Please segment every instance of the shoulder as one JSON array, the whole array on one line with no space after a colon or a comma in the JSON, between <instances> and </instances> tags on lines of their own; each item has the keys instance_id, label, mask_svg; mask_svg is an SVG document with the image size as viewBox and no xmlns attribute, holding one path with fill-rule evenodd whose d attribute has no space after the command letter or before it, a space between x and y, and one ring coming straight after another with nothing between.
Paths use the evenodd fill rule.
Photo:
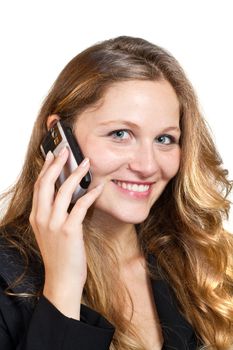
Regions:
<instances>
[{"instance_id":1,"label":"shoulder","mask_svg":"<svg viewBox=\"0 0 233 350\"><path fill-rule=\"evenodd\" d=\"M0 231L0 279L1 287L9 288L13 293L28 293L33 294L39 289L43 282L43 269L42 265L39 260L36 256L28 255L27 257L21 252L20 248L16 244L12 244L7 238L6 232L9 232L9 228L3 227Z\"/></svg>"},{"instance_id":2,"label":"shoulder","mask_svg":"<svg viewBox=\"0 0 233 350\"><path fill-rule=\"evenodd\" d=\"M6 237L6 230L1 228L0 233L0 331L1 342L4 342L5 348L16 348L19 341L27 326L38 298L32 297L26 298L19 295L22 293L34 293L38 287L38 277L35 277L35 271L34 267L26 268L26 262L19 250L14 245L10 243Z\"/></svg>"}]
</instances>

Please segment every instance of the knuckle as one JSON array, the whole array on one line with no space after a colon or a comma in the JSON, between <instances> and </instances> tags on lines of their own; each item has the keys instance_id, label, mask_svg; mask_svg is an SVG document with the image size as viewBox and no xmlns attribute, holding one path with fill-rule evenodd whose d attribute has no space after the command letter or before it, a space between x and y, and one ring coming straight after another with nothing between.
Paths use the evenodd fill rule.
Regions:
<instances>
[{"instance_id":1,"label":"knuckle","mask_svg":"<svg viewBox=\"0 0 233 350\"><path fill-rule=\"evenodd\" d=\"M76 203L76 206L81 208L85 203L86 199L85 196L83 196L79 198Z\"/></svg>"},{"instance_id":2,"label":"knuckle","mask_svg":"<svg viewBox=\"0 0 233 350\"><path fill-rule=\"evenodd\" d=\"M43 227L45 226L45 220L42 215L41 216L38 212L35 216L35 220L34 220L38 226Z\"/></svg>"},{"instance_id":3,"label":"knuckle","mask_svg":"<svg viewBox=\"0 0 233 350\"><path fill-rule=\"evenodd\" d=\"M70 237L68 236L76 235L77 233L77 217L74 225L74 221L73 223L72 220L68 220L67 222L63 224L62 228L62 232L65 237Z\"/></svg>"},{"instance_id":4,"label":"knuckle","mask_svg":"<svg viewBox=\"0 0 233 350\"><path fill-rule=\"evenodd\" d=\"M93 202L92 197L90 193L88 193L86 194L80 198L79 199L77 202L77 205L81 207L85 207L87 206Z\"/></svg>"},{"instance_id":5,"label":"knuckle","mask_svg":"<svg viewBox=\"0 0 233 350\"><path fill-rule=\"evenodd\" d=\"M83 215L84 212L88 212L87 211L90 206L90 204L85 201L82 199L83 200L78 200L76 203L75 207L75 211L81 215Z\"/></svg>"},{"instance_id":6,"label":"knuckle","mask_svg":"<svg viewBox=\"0 0 233 350\"><path fill-rule=\"evenodd\" d=\"M65 192L64 187L65 186L61 186L61 188L60 186L56 194L56 197L63 197Z\"/></svg>"},{"instance_id":7,"label":"knuckle","mask_svg":"<svg viewBox=\"0 0 233 350\"><path fill-rule=\"evenodd\" d=\"M71 187L75 185L76 185L79 180L77 177L76 173L74 172L70 174L65 181L63 185L63 188L68 186L70 187L71 185Z\"/></svg>"},{"instance_id":8,"label":"knuckle","mask_svg":"<svg viewBox=\"0 0 233 350\"><path fill-rule=\"evenodd\" d=\"M65 236L66 236L70 235L71 231L70 225L66 224L64 224L62 228L62 231Z\"/></svg>"},{"instance_id":9,"label":"knuckle","mask_svg":"<svg viewBox=\"0 0 233 350\"><path fill-rule=\"evenodd\" d=\"M51 220L48 224L48 228L49 232L56 232L58 229L58 224L53 220Z\"/></svg>"},{"instance_id":10,"label":"knuckle","mask_svg":"<svg viewBox=\"0 0 233 350\"><path fill-rule=\"evenodd\" d=\"M72 172L67 180L71 183L75 181L77 181L77 173L76 172Z\"/></svg>"},{"instance_id":11,"label":"knuckle","mask_svg":"<svg viewBox=\"0 0 233 350\"><path fill-rule=\"evenodd\" d=\"M29 220L30 224L34 223L34 216L32 212L31 212L29 216Z\"/></svg>"},{"instance_id":12,"label":"knuckle","mask_svg":"<svg viewBox=\"0 0 233 350\"><path fill-rule=\"evenodd\" d=\"M87 173L87 169L86 169L83 167L79 166L72 172L71 177L72 178L76 180L78 179L76 178L82 178L85 173Z\"/></svg>"},{"instance_id":13,"label":"knuckle","mask_svg":"<svg viewBox=\"0 0 233 350\"><path fill-rule=\"evenodd\" d=\"M46 186L52 182L53 182L54 174L53 172L49 173L44 173L44 174L39 176L36 181L34 185L34 189L35 188L38 190L42 189L41 188Z\"/></svg>"}]
</instances>

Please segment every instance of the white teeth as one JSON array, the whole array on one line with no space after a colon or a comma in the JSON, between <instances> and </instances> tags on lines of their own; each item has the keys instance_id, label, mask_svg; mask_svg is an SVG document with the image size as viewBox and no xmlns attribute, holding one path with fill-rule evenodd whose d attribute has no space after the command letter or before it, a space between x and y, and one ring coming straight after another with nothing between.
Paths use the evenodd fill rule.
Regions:
<instances>
[{"instance_id":1,"label":"white teeth","mask_svg":"<svg viewBox=\"0 0 233 350\"><path fill-rule=\"evenodd\" d=\"M141 185L127 183L118 181L114 181L116 184L124 189L126 189L130 191L137 192L144 192L148 191L149 187L149 185L145 185L139 184Z\"/></svg>"},{"instance_id":2,"label":"white teeth","mask_svg":"<svg viewBox=\"0 0 233 350\"><path fill-rule=\"evenodd\" d=\"M125 189L127 189L127 187L126 183L117 183L117 184Z\"/></svg>"}]
</instances>

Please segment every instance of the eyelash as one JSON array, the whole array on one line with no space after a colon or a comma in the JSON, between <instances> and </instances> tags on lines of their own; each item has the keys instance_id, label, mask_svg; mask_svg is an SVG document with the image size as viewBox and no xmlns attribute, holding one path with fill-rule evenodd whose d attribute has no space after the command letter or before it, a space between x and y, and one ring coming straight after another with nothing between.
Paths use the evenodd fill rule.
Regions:
<instances>
[{"instance_id":1,"label":"eyelash","mask_svg":"<svg viewBox=\"0 0 233 350\"><path fill-rule=\"evenodd\" d=\"M173 144L178 143L175 138L174 136L166 134L164 134L159 136L155 139L159 140L158 139L163 137L164 138L169 138L170 139L170 143L168 144ZM162 143L160 144L165 144L168 145L166 143Z\"/></svg>"},{"instance_id":2,"label":"eyelash","mask_svg":"<svg viewBox=\"0 0 233 350\"><path fill-rule=\"evenodd\" d=\"M122 140L122 138L117 137L116 134L120 132L127 132L129 135L131 132L132 131L125 129L117 129L119 130L115 130L109 133L108 136L113 136L114 139Z\"/></svg>"},{"instance_id":3,"label":"eyelash","mask_svg":"<svg viewBox=\"0 0 233 350\"><path fill-rule=\"evenodd\" d=\"M131 133L132 135L132 132L130 130L126 129L117 129L119 130L115 130L109 133L108 136L112 136L115 140L119 140L120 143L121 141L122 140L126 140L123 138L117 137L116 134L120 132L124 132L125 134L125 132L129 134ZM171 135L167 134L162 134L155 138L155 140L157 140L163 137L164 139L165 137L170 139L170 142L168 143L162 143L160 144L164 144L166 145L178 143L175 137Z\"/></svg>"}]
</instances>

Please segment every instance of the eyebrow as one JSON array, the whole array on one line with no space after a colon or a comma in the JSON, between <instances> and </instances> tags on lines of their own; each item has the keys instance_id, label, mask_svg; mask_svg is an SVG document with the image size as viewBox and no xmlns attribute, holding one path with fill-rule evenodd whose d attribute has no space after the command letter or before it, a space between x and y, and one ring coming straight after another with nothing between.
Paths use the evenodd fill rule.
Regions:
<instances>
[{"instance_id":1,"label":"eyebrow","mask_svg":"<svg viewBox=\"0 0 233 350\"><path fill-rule=\"evenodd\" d=\"M111 124L118 124L120 123L128 126L131 127L139 129L140 127L139 125L132 122L119 119L120 120L113 120L100 123L98 124L101 126L105 126ZM181 131L179 127L175 126L170 126L163 129L163 132L175 131L179 132Z\"/></svg>"}]
</instances>

